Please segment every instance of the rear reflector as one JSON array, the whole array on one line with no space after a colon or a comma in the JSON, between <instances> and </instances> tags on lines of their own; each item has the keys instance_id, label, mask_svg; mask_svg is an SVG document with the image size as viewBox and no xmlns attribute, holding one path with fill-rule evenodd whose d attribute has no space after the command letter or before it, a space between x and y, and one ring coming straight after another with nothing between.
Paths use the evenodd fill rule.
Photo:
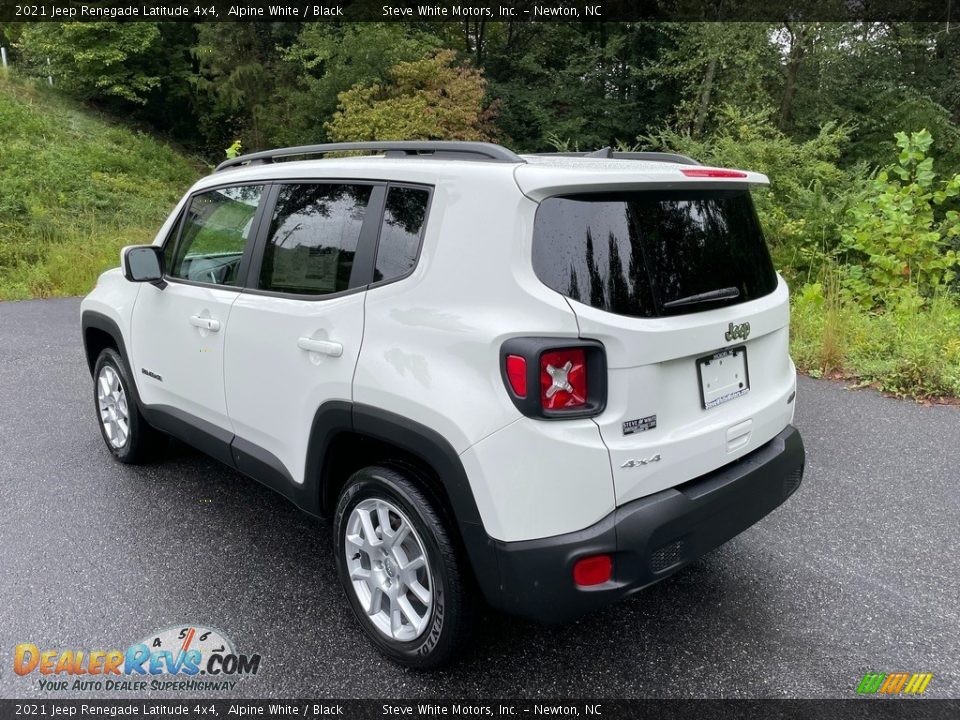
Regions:
<instances>
[{"instance_id":1,"label":"rear reflector","mask_svg":"<svg viewBox=\"0 0 960 720\"><path fill-rule=\"evenodd\" d=\"M546 410L559 410L583 407L587 401L587 377L586 354L582 347L544 352L540 357L541 406Z\"/></svg>"},{"instance_id":2,"label":"rear reflector","mask_svg":"<svg viewBox=\"0 0 960 720\"><path fill-rule=\"evenodd\" d=\"M741 171L717 169L705 169L696 168L692 169L682 169L681 171L686 177L707 178L747 178L747 173Z\"/></svg>"},{"instance_id":3,"label":"rear reflector","mask_svg":"<svg viewBox=\"0 0 960 720\"><path fill-rule=\"evenodd\" d=\"M607 582L611 579L613 565L611 555L596 555L579 559L573 566L573 578L576 585L581 586L594 586Z\"/></svg>"},{"instance_id":4,"label":"rear reflector","mask_svg":"<svg viewBox=\"0 0 960 720\"><path fill-rule=\"evenodd\" d=\"M515 355L508 355L506 358L506 373L511 388L516 395L521 398L525 398L527 394L527 380L526 375L527 371L526 358Z\"/></svg>"}]
</instances>

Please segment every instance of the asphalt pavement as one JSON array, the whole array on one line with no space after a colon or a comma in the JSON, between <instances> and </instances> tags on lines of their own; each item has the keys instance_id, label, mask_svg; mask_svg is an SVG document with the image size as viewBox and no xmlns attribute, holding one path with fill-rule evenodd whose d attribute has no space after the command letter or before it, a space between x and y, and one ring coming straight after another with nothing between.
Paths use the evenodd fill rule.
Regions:
<instances>
[{"instance_id":1,"label":"asphalt pavement","mask_svg":"<svg viewBox=\"0 0 960 720\"><path fill-rule=\"evenodd\" d=\"M960 408L923 406L826 381L800 379L797 420L807 446L807 472L798 494L757 525L663 583L568 626L544 627L488 612L481 620L472 652L455 667L428 674L406 671L381 658L363 639L336 579L327 526L299 512L277 494L182 445L171 443L170 458L160 464L133 468L114 462L102 445L79 334L79 300L67 299L0 304L0 697L127 697L119 694L41 691L35 673L22 678L13 672L13 648L28 641L44 649L123 649L161 627L193 623L222 630L242 652L262 654L262 668L230 694L250 697L413 698L851 697L864 672L933 672L927 697L960 697Z\"/></svg>"}]
</instances>

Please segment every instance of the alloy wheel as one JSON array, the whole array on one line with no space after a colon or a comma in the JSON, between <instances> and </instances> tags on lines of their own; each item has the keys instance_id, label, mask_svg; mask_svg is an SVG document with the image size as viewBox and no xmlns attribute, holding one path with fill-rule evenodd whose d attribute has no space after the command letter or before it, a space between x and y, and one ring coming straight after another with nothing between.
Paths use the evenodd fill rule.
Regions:
<instances>
[{"instance_id":1,"label":"alloy wheel","mask_svg":"<svg viewBox=\"0 0 960 720\"><path fill-rule=\"evenodd\" d=\"M392 640L404 642L415 640L427 630L433 606L433 579L424 544L407 516L395 505L381 498L368 498L361 501L352 511L346 525L344 548L347 568L353 590L362 608L379 632Z\"/></svg>"},{"instance_id":2,"label":"alloy wheel","mask_svg":"<svg viewBox=\"0 0 960 720\"><path fill-rule=\"evenodd\" d=\"M118 373L111 365L105 365L101 368L97 381L97 397L102 426L106 437L113 448L120 449L125 445L129 436L129 412L126 395Z\"/></svg>"}]
</instances>

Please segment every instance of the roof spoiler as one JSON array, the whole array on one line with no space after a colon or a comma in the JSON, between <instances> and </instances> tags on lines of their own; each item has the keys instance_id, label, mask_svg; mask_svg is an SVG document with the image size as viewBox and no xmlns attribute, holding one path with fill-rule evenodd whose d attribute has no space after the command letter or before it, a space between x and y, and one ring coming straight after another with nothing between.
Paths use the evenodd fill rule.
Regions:
<instances>
[{"instance_id":1,"label":"roof spoiler","mask_svg":"<svg viewBox=\"0 0 960 720\"><path fill-rule=\"evenodd\" d=\"M614 151L608 146L598 150L589 152L569 152L537 153L541 156L572 157L633 160L673 163L698 166L702 164L694 159L681 154L662 152L624 152Z\"/></svg>"}]
</instances>

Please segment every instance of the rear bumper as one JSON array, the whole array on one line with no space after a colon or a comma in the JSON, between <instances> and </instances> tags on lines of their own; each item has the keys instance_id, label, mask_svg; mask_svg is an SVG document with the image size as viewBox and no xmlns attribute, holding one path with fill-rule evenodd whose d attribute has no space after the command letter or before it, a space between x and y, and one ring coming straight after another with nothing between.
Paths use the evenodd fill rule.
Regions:
<instances>
[{"instance_id":1,"label":"rear bumper","mask_svg":"<svg viewBox=\"0 0 960 720\"><path fill-rule=\"evenodd\" d=\"M806 456L799 432L790 425L767 444L730 465L676 487L625 504L593 526L577 532L536 540L517 542L491 541L495 547L499 570L499 591L485 593L501 610L545 622L562 622L610 603L661 580L742 532L779 506L800 486ZM608 553L614 557L613 579L604 584L587 588L577 587L572 580L572 565L582 556Z\"/></svg>"}]
</instances>

